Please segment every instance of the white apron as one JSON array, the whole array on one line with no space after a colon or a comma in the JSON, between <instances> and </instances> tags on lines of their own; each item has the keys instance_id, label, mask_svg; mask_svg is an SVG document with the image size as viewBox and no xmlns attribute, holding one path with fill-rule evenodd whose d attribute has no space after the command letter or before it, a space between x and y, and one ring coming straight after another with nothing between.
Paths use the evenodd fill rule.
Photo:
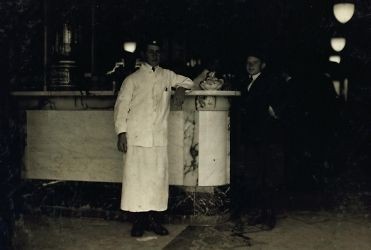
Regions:
<instances>
[{"instance_id":1,"label":"white apron","mask_svg":"<svg viewBox=\"0 0 371 250\"><path fill-rule=\"evenodd\" d=\"M168 175L167 134L168 118L170 110L171 87L177 87L192 88L193 82L189 78L176 74L169 70L158 67L153 71L151 66L147 64L143 64L141 68L126 78L121 88L116 101L114 111L115 130L118 135L123 132L127 133L128 150L125 156L125 161L123 171L123 179L121 203L121 209L133 212L143 212L151 210L156 211L163 211L167 209L169 184Z\"/></svg>"},{"instance_id":2,"label":"white apron","mask_svg":"<svg viewBox=\"0 0 371 250\"><path fill-rule=\"evenodd\" d=\"M167 146L161 146L150 147L132 146L128 145L128 150L125 156L125 161L123 171L123 178L121 202L121 209L127 211L134 212L159 211L163 211L167 210L169 189L168 172L168 167Z\"/></svg>"}]
</instances>

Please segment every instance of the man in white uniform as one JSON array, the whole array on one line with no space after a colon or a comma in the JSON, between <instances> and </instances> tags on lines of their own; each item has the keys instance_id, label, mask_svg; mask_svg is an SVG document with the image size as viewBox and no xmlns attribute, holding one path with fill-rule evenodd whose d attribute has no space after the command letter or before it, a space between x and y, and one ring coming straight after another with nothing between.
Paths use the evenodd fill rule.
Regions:
<instances>
[{"instance_id":1,"label":"man in white uniform","mask_svg":"<svg viewBox=\"0 0 371 250\"><path fill-rule=\"evenodd\" d=\"M172 71L159 67L160 57L160 47L157 41L149 41L144 44L142 54L144 62L138 70L127 77L124 81L118 95L114 110L115 129L118 136L117 146L119 151L126 153L123 172L123 179L121 205L122 210L133 212L134 220L131 236L138 237L143 235L145 229L149 229L160 235L165 235L169 232L160 224L158 213L167 210L168 200L168 166L167 145L168 119L170 108L171 89L175 87L174 105L182 105L185 94L185 90L193 87L193 81L186 77L176 74Z\"/></svg>"}]
</instances>

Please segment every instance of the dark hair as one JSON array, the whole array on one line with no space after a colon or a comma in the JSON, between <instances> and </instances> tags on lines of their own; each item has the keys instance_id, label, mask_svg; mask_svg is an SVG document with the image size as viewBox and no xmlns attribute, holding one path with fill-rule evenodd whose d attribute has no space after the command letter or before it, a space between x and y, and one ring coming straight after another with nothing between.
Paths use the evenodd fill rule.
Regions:
<instances>
[{"instance_id":1,"label":"dark hair","mask_svg":"<svg viewBox=\"0 0 371 250\"><path fill-rule=\"evenodd\" d=\"M159 39L151 38L149 39L144 39L141 43L140 41L139 47L139 51L144 52L146 51L148 45L152 45L159 46L161 49L161 43Z\"/></svg>"},{"instance_id":2,"label":"dark hair","mask_svg":"<svg viewBox=\"0 0 371 250\"><path fill-rule=\"evenodd\" d=\"M247 51L248 52L244 55L246 55L246 59L251 56L254 57L258 58L259 59L263 62L266 62L267 59L265 54L260 50L256 49L257 50L253 50Z\"/></svg>"}]
</instances>

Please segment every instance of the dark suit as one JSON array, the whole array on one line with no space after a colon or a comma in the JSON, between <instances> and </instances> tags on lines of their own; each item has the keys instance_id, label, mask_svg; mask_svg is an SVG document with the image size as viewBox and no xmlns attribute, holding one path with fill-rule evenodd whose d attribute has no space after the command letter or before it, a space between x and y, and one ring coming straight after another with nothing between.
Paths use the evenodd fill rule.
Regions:
<instances>
[{"instance_id":1,"label":"dark suit","mask_svg":"<svg viewBox=\"0 0 371 250\"><path fill-rule=\"evenodd\" d=\"M240 213L250 209L259 208L272 208L274 205L274 190L278 188L282 182L283 172L283 165L282 134L280 122L269 114L269 107L270 105L278 116L280 111L279 98L279 89L274 79L267 76L262 72L251 86L249 90L247 90L248 83L246 78L241 80L238 87L241 92L241 98L235 103L234 107L239 125L238 131L240 148L239 163L234 170L232 168L232 186L234 195L232 203L235 209L244 211L233 211Z\"/></svg>"}]
</instances>

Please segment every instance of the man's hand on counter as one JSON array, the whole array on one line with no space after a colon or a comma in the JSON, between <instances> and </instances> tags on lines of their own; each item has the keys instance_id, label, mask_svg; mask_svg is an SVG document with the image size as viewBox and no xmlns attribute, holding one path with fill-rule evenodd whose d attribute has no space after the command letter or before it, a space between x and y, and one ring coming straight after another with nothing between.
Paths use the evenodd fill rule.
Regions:
<instances>
[{"instance_id":1,"label":"man's hand on counter","mask_svg":"<svg viewBox=\"0 0 371 250\"><path fill-rule=\"evenodd\" d=\"M185 93L186 89L182 87L177 87L179 88L176 88L174 96L174 105L176 106L180 106L178 107L182 106L183 103L185 98Z\"/></svg>"},{"instance_id":2,"label":"man's hand on counter","mask_svg":"<svg viewBox=\"0 0 371 250\"><path fill-rule=\"evenodd\" d=\"M126 153L127 151L127 143L126 132L125 132L118 134L118 136L117 147L120 152L122 152Z\"/></svg>"}]
</instances>

